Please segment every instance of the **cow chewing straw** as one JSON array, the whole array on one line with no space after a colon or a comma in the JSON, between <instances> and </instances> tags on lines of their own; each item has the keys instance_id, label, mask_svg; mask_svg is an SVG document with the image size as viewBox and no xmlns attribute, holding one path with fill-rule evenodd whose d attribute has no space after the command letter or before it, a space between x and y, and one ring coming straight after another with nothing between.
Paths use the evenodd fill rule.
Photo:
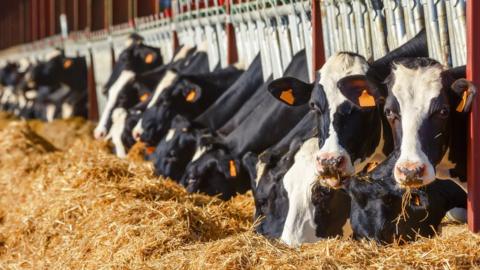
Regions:
<instances>
[{"instance_id":1,"label":"cow chewing straw","mask_svg":"<svg viewBox=\"0 0 480 270\"><path fill-rule=\"evenodd\" d=\"M464 268L480 267L480 237L469 232L464 225L444 224L439 236L432 239L421 239L411 244L382 246L370 241L356 241L341 239L330 239L312 244L306 244L297 249L290 248L277 241L267 239L252 232L253 200L251 194L240 195L227 202L214 198L197 194L188 194L174 182L154 177L149 163L137 161L141 151L141 145L130 158L137 160L121 160L109 153L108 145L91 139L92 124L76 119L42 123L13 120L2 114L0 118L0 146L3 152L0 156L0 269L322 269L348 268L353 269L393 268L398 269Z\"/></svg>"}]
</instances>

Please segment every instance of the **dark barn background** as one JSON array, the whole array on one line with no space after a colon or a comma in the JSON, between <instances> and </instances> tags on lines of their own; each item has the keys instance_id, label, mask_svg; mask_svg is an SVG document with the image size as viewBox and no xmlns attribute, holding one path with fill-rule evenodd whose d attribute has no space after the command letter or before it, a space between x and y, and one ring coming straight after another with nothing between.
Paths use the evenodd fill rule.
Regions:
<instances>
[{"instance_id":1,"label":"dark barn background","mask_svg":"<svg viewBox=\"0 0 480 270\"><path fill-rule=\"evenodd\" d=\"M67 18L69 31L88 30L93 31L108 28L109 26L127 23L134 18L151 15L161 12L165 7L169 5L170 0L0 0L0 49L2 49L16 45L41 39L61 32L59 20L60 13L66 14Z\"/></svg>"}]
</instances>

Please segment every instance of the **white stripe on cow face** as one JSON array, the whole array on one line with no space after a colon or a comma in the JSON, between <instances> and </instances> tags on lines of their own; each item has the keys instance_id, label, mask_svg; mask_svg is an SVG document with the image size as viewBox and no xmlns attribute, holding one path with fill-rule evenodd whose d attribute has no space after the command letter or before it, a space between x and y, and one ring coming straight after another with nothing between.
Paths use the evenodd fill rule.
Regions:
<instances>
[{"instance_id":1,"label":"white stripe on cow face","mask_svg":"<svg viewBox=\"0 0 480 270\"><path fill-rule=\"evenodd\" d=\"M108 98L106 103L105 108L102 114L99 122L94 132L95 138L100 139L104 138L107 133L107 123L110 117L116 103L119 95L121 91L128 82L135 76L134 72L128 70L124 70L115 82L111 87L108 92Z\"/></svg>"},{"instance_id":2,"label":"white stripe on cow face","mask_svg":"<svg viewBox=\"0 0 480 270\"><path fill-rule=\"evenodd\" d=\"M177 77L177 75L175 72L168 70L165 75L157 86L155 90L152 98L149 102L147 106L147 110L148 109L152 107L155 106L162 92L166 89L171 86ZM133 129L132 131L132 135L135 140L139 141L144 131L143 127L142 126L142 117L137 123Z\"/></svg>"},{"instance_id":3,"label":"white stripe on cow face","mask_svg":"<svg viewBox=\"0 0 480 270\"><path fill-rule=\"evenodd\" d=\"M198 146L192 159L192 163L193 162L199 159L206 151L206 147L202 146Z\"/></svg>"},{"instance_id":4,"label":"white stripe on cow face","mask_svg":"<svg viewBox=\"0 0 480 270\"><path fill-rule=\"evenodd\" d=\"M67 119L72 117L73 115L73 106L71 104L64 102L61 109L62 111L62 119Z\"/></svg>"},{"instance_id":5,"label":"white stripe on cow face","mask_svg":"<svg viewBox=\"0 0 480 270\"><path fill-rule=\"evenodd\" d=\"M429 116L430 105L433 99L440 96L442 88L441 74L444 70L439 66L432 66L425 68L410 69L401 65L396 65L392 72L395 79L391 92L398 102L401 116L402 138L400 148L401 152L400 156L395 166L394 173L395 178L398 183L402 184L404 180L400 175L398 169L403 164L410 164L424 166L423 175L421 179L425 185L435 180L435 171L433 166L424 152L418 135L422 122L426 120Z\"/></svg>"},{"instance_id":6,"label":"white stripe on cow face","mask_svg":"<svg viewBox=\"0 0 480 270\"><path fill-rule=\"evenodd\" d=\"M112 143L114 144L115 148L116 155L120 158L125 158L127 154L126 151L125 147L123 144L121 137L125 127L125 124L127 116L127 111L123 108L117 108L113 111L112 116L112 127L108 136L112 138Z\"/></svg>"},{"instance_id":7,"label":"white stripe on cow face","mask_svg":"<svg viewBox=\"0 0 480 270\"><path fill-rule=\"evenodd\" d=\"M288 213L285 222L283 231L280 239L287 244L291 246L297 246L303 243L315 242L321 239L316 236L316 227L314 219L314 214L315 208L311 201L312 191L312 187L317 177L314 167L310 165L315 162L315 153L319 151L317 138L313 138L306 141L295 155L295 162L285 175L283 179L284 187L288 195L289 203Z\"/></svg>"},{"instance_id":8,"label":"white stripe on cow face","mask_svg":"<svg viewBox=\"0 0 480 270\"><path fill-rule=\"evenodd\" d=\"M343 157L345 166L344 171L344 175L351 175L363 169L360 162L356 162L358 166L355 167L348 152L340 145L338 135L333 124L334 115L342 103L347 102L346 97L342 94L337 86L338 81L347 76L354 75L365 75L369 67L367 62L361 57L343 53L339 53L329 58L320 71L320 77L319 84L322 86L325 93L328 104L330 121L328 131L328 135L322 147L315 155L319 158L326 156L339 157Z\"/></svg>"},{"instance_id":9,"label":"white stripe on cow face","mask_svg":"<svg viewBox=\"0 0 480 270\"><path fill-rule=\"evenodd\" d=\"M169 129L165 137L165 141L167 142L171 140L174 137L175 133L176 130L174 129Z\"/></svg>"},{"instance_id":10,"label":"white stripe on cow face","mask_svg":"<svg viewBox=\"0 0 480 270\"><path fill-rule=\"evenodd\" d=\"M185 58L190 50L192 49L192 47L185 45L178 51L178 52L174 57L172 61L172 62L176 62L177 61Z\"/></svg>"},{"instance_id":11,"label":"white stripe on cow face","mask_svg":"<svg viewBox=\"0 0 480 270\"><path fill-rule=\"evenodd\" d=\"M46 108L46 116L47 122L52 122L54 119L56 107L54 104L48 104Z\"/></svg>"},{"instance_id":12,"label":"white stripe on cow face","mask_svg":"<svg viewBox=\"0 0 480 270\"><path fill-rule=\"evenodd\" d=\"M149 102L146 108L150 108L154 106L157 102L162 92L173 84L178 75L174 72L170 70L168 70L157 86L155 90L152 98Z\"/></svg>"}]
</instances>

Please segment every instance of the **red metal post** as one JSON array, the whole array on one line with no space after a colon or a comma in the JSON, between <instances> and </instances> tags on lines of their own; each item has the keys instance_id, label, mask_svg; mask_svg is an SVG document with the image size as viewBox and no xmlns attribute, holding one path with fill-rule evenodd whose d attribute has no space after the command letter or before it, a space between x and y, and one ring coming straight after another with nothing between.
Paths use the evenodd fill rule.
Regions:
<instances>
[{"instance_id":1,"label":"red metal post","mask_svg":"<svg viewBox=\"0 0 480 270\"><path fill-rule=\"evenodd\" d=\"M325 54L323 38L322 26L320 4L320 0L313 0L312 3L312 33L312 55L313 59L312 64L312 70L313 74L312 78L315 78L316 73L322 66L325 62Z\"/></svg>"},{"instance_id":2,"label":"red metal post","mask_svg":"<svg viewBox=\"0 0 480 270\"><path fill-rule=\"evenodd\" d=\"M467 168L468 174L468 219L469 229L476 233L480 232L480 128L479 124L480 118L480 93L477 92L476 99L473 105L470 121L469 143ZM467 79L471 80L480 89L480 16L478 16L478 10L480 10L480 1L467 1Z\"/></svg>"},{"instance_id":3,"label":"red metal post","mask_svg":"<svg viewBox=\"0 0 480 270\"><path fill-rule=\"evenodd\" d=\"M87 80L88 84L88 119L95 122L98 121L99 117L98 106L96 88L96 83L95 79L94 66L92 49L90 48L88 51L88 55L90 63L89 67L88 68Z\"/></svg>"},{"instance_id":4,"label":"red metal post","mask_svg":"<svg viewBox=\"0 0 480 270\"><path fill-rule=\"evenodd\" d=\"M235 33L233 25L230 21L227 21L225 25L225 30L227 38L227 64L230 65L235 63L238 62L238 50L237 52ZM226 13L228 17L230 14L230 7L231 1L227 0L226 2L225 0L226 9Z\"/></svg>"}]
</instances>

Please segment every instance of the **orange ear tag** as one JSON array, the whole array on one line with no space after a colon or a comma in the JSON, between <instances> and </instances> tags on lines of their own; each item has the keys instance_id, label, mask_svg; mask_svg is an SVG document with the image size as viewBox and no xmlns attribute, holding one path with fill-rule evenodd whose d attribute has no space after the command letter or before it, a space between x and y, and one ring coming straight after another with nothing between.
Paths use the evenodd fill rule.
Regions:
<instances>
[{"instance_id":1,"label":"orange ear tag","mask_svg":"<svg viewBox=\"0 0 480 270\"><path fill-rule=\"evenodd\" d=\"M150 96L150 94L149 93L145 93L140 97L140 101L143 102L147 101Z\"/></svg>"},{"instance_id":2,"label":"orange ear tag","mask_svg":"<svg viewBox=\"0 0 480 270\"><path fill-rule=\"evenodd\" d=\"M295 100L295 97L293 95L293 90L291 89L287 89L289 90L282 91L281 96L280 94L280 99L284 101L286 103L290 105L293 105Z\"/></svg>"},{"instance_id":3,"label":"orange ear tag","mask_svg":"<svg viewBox=\"0 0 480 270\"><path fill-rule=\"evenodd\" d=\"M229 166L230 176L232 177L236 177L237 175L237 171L234 160L230 160L229 162Z\"/></svg>"},{"instance_id":4,"label":"orange ear tag","mask_svg":"<svg viewBox=\"0 0 480 270\"><path fill-rule=\"evenodd\" d=\"M372 107L376 106L375 100L373 96L368 93L367 90L363 89L362 93L358 98L358 100L360 107Z\"/></svg>"},{"instance_id":5,"label":"orange ear tag","mask_svg":"<svg viewBox=\"0 0 480 270\"><path fill-rule=\"evenodd\" d=\"M185 98L187 102L193 103L196 97L196 93L195 89L191 89Z\"/></svg>"},{"instance_id":6,"label":"orange ear tag","mask_svg":"<svg viewBox=\"0 0 480 270\"><path fill-rule=\"evenodd\" d=\"M419 196L415 194L412 194L414 201L414 203L416 206L420 206L421 204L421 202Z\"/></svg>"},{"instance_id":7,"label":"orange ear tag","mask_svg":"<svg viewBox=\"0 0 480 270\"><path fill-rule=\"evenodd\" d=\"M151 155L153 152L154 154L154 152L156 148L154 147L146 147L145 152L147 153L145 154Z\"/></svg>"},{"instance_id":8,"label":"orange ear tag","mask_svg":"<svg viewBox=\"0 0 480 270\"><path fill-rule=\"evenodd\" d=\"M67 59L63 62L63 66L65 70L66 69L70 68L72 64L72 60L71 59Z\"/></svg>"},{"instance_id":9,"label":"orange ear tag","mask_svg":"<svg viewBox=\"0 0 480 270\"><path fill-rule=\"evenodd\" d=\"M463 93L462 98L456 109L457 112L462 112L465 108L467 101L467 100L469 96L469 92L470 91L466 90Z\"/></svg>"},{"instance_id":10,"label":"orange ear tag","mask_svg":"<svg viewBox=\"0 0 480 270\"><path fill-rule=\"evenodd\" d=\"M150 53L146 55L145 59L144 59L146 64L151 64L153 62L154 58L154 57L153 53Z\"/></svg>"}]
</instances>

